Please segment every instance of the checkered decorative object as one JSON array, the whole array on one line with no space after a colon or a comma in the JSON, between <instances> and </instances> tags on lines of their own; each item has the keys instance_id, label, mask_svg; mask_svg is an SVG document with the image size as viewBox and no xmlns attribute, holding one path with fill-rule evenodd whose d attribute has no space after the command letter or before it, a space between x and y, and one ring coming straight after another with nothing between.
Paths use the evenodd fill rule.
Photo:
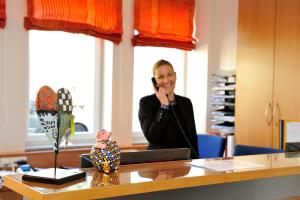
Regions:
<instances>
[{"instance_id":1,"label":"checkered decorative object","mask_svg":"<svg viewBox=\"0 0 300 200\"><path fill-rule=\"evenodd\" d=\"M72 113L73 108L72 103L72 97L69 91L65 88L60 88L62 89L59 89L57 94L58 100L58 108L60 112Z\"/></svg>"}]
</instances>

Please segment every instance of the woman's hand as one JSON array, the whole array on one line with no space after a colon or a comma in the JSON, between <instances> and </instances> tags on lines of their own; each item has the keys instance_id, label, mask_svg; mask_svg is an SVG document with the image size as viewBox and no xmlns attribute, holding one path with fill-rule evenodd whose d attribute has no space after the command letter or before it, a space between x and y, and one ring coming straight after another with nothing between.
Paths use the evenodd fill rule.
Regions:
<instances>
[{"instance_id":1,"label":"woman's hand","mask_svg":"<svg viewBox=\"0 0 300 200\"><path fill-rule=\"evenodd\" d=\"M169 101L168 97L167 90L162 87L160 87L158 91L155 92L156 96L159 100L162 105L169 105Z\"/></svg>"}]
</instances>

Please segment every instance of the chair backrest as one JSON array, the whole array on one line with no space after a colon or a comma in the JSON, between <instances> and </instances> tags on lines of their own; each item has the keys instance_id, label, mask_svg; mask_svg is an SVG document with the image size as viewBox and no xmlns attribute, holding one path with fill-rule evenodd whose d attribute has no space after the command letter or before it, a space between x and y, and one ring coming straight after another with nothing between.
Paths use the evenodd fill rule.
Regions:
<instances>
[{"instance_id":1,"label":"chair backrest","mask_svg":"<svg viewBox=\"0 0 300 200\"><path fill-rule=\"evenodd\" d=\"M226 138L222 137L223 136L218 136L206 134L199 134L198 137L198 148L199 158L210 158L223 157L224 152L226 144Z\"/></svg>"},{"instance_id":2,"label":"chair backrest","mask_svg":"<svg viewBox=\"0 0 300 200\"><path fill-rule=\"evenodd\" d=\"M235 147L234 156L248 155L263 154L279 153L284 152L282 149L279 149L267 147L252 146L246 145L236 145Z\"/></svg>"}]
</instances>

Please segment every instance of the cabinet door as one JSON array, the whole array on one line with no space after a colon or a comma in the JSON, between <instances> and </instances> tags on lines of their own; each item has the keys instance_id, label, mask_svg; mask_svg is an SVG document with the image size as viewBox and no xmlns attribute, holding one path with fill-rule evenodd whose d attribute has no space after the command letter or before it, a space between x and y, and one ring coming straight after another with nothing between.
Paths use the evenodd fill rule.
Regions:
<instances>
[{"instance_id":1,"label":"cabinet door","mask_svg":"<svg viewBox=\"0 0 300 200\"><path fill-rule=\"evenodd\" d=\"M300 0L278 0L277 10L276 39L274 82L274 130L274 141L278 139L276 132L277 128L277 120L280 118L286 120L300 120Z\"/></svg>"},{"instance_id":2,"label":"cabinet door","mask_svg":"<svg viewBox=\"0 0 300 200\"><path fill-rule=\"evenodd\" d=\"M238 30L237 76L235 126L236 144L242 144L264 146L272 146L272 120L273 80L274 58L275 23L276 0L239 0L239 7Z\"/></svg>"}]
</instances>

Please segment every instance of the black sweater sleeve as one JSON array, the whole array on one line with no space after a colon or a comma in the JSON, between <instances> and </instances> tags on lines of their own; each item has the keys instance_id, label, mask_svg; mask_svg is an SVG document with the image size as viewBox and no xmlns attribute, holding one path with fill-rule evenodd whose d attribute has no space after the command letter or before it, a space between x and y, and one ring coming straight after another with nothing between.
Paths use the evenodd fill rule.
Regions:
<instances>
[{"instance_id":1,"label":"black sweater sleeve","mask_svg":"<svg viewBox=\"0 0 300 200\"><path fill-rule=\"evenodd\" d=\"M146 138L150 144L155 144L159 145L161 143L160 139L164 132L164 128L168 123L170 119L170 114L171 114L169 110L161 108L159 103L155 102L151 96L147 96L149 97L145 97L140 100L139 109L138 115L142 130Z\"/></svg>"}]
</instances>

